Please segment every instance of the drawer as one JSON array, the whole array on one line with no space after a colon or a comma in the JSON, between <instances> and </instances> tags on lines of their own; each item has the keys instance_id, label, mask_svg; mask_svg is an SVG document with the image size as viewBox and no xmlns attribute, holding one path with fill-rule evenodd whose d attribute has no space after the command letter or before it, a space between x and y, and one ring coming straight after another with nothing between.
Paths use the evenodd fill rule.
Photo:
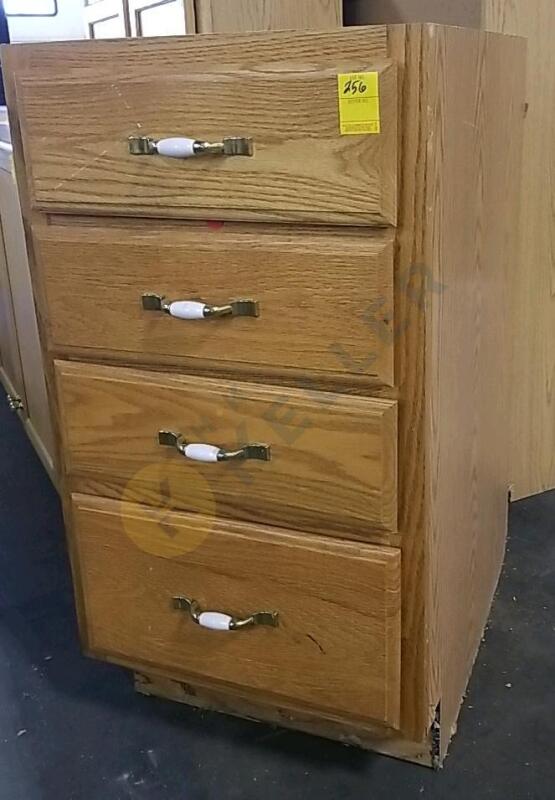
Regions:
<instances>
[{"instance_id":1,"label":"drawer","mask_svg":"<svg viewBox=\"0 0 555 800\"><path fill-rule=\"evenodd\" d=\"M26 160L31 165L30 188L34 205L42 210L209 219L331 222L335 224L376 225L395 224L397 204L397 92L396 65L372 55L373 32L356 37L358 48L345 53L345 39L334 34L321 35L321 56L306 56L306 37L281 38L280 44L258 42L259 61L245 64L245 39L227 39L225 62L217 52L212 63L206 60L204 36L181 39L173 67L155 39L134 49L113 42L114 70L93 72L88 67L89 48L74 49L68 70L45 77L35 74L17 79L17 93ZM368 81L366 92L379 92L380 132L340 135L338 73L378 73L377 91ZM157 142L178 137L215 144L234 137L252 140L252 155L196 155L186 158L130 154L128 137L144 136ZM124 73L114 64L121 54ZM157 148L165 154L170 146L161 144Z\"/></svg>"},{"instance_id":2,"label":"drawer","mask_svg":"<svg viewBox=\"0 0 555 800\"><path fill-rule=\"evenodd\" d=\"M93 654L140 668L152 666L177 679L203 679L340 715L374 719L396 727L399 722L400 674L400 550L356 544L213 519L197 515L184 515L83 496L73 496L73 523L82 580L88 649ZM259 620L266 623L228 630L229 616L239 622L260 611L278 615ZM195 613L218 612L202 616L198 625L192 618L190 605L184 600L196 600Z\"/></svg>"},{"instance_id":3,"label":"drawer","mask_svg":"<svg viewBox=\"0 0 555 800\"><path fill-rule=\"evenodd\" d=\"M55 362L66 467L75 489L158 505L169 504L172 508L284 527L356 537L372 537L374 530L395 531L397 511L396 403L390 400L357 398L337 394L288 389L102 366ZM270 448L270 460L246 459L212 460L256 443ZM181 441L159 445L159 430L181 435ZM178 449L201 443L210 447L188 449L186 457ZM265 458L269 451L258 449L248 454Z\"/></svg>"},{"instance_id":4,"label":"drawer","mask_svg":"<svg viewBox=\"0 0 555 800\"><path fill-rule=\"evenodd\" d=\"M102 358L133 355L133 360L158 364L161 358L185 367L232 369L245 372L294 371L324 373L331 378L351 377L382 385L393 385L393 239L389 234L358 236L343 230L294 230L287 226L249 230L230 224L217 229L197 224L180 225L146 224L104 225L97 219L94 224L36 226L35 237L48 304L47 322L51 347L60 354L79 347ZM170 301L203 299L208 305L224 307L239 299L252 299L258 306L245 309L249 316L224 316L192 320L172 317L170 313L142 309L142 294L154 293ZM199 313L199 306L187 306L187 313ZM183 306L172 305L172 313L182 313Z\"/></svg>"}]
</instances>

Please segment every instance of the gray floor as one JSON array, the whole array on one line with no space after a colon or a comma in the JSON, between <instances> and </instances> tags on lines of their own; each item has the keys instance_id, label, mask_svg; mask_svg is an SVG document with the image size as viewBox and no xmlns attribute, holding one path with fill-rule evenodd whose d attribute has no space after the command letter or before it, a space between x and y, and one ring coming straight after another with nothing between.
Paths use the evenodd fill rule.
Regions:
<instances>
[{"instance_id":1,"label":"gray floor","mask_svg":"<svg viewBox=\"0 0 555 800\"><path fill-rule=\"evenodd\" d=\"M555 492L512 505L508 557L486 638L480 652L457 735L444 771L438 773L313 738L135 695L127 672L83 658L79 652L58 500L16 418L2 408L0 412L0 800L301 800L402 800L406 798L550 800L555 797L555 643L554 639L555 549Z\"/></svg>"}]
</instances>

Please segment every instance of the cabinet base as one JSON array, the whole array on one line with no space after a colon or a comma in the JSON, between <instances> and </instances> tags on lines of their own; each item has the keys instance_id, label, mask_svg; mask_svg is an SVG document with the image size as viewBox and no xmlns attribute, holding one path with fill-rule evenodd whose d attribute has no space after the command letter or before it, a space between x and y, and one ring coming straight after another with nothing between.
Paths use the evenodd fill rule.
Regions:
<instances>
[{"instance_id":1,"label":"cabinet base","mask_svg":"<svg viewBox=\"0 0 555 800\"><path fill-rule=\"evenodd\" d=\"M433 750L433 735L419 743L404 740L398 733L371 726L326 719L306 711L300 712L274 705L269 705L217 689L208 688L174 680L152 673L134 672L135 690L144 695L167 699L205 710L215 711L306 733L338 741L346 745L354 746L428 767L438 766Z\"/></svg>"}]
</instances>

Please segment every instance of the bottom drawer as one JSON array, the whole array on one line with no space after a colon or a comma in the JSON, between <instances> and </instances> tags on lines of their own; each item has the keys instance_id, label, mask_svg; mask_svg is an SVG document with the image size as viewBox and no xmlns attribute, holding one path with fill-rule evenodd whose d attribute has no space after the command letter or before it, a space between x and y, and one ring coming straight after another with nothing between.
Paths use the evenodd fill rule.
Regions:
<instances>
[{"instance_id":1,"label":"bottom drawer","mask_svg":"<svg viewBox=\"0 0 555 800\"><path fill-rule=\"evenodd\" d=\"M400 551L221 520L78 495L73 496L73 522L82 582L89 652L137 667L154 666L175 679L198 677L266 696L349 717L376 720L394 727L399 723L400 681ZM255 612L272 612L266 616L248 621Z\"/></svg>"}]
</instances>

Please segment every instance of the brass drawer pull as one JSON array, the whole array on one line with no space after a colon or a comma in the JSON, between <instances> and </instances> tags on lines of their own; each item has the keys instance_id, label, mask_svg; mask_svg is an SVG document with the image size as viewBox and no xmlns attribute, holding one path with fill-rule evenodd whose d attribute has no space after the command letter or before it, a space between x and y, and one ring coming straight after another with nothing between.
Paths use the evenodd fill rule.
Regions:
<instances>
[{"instance_id":1,"label":"brass drawer pull","mask_svg":"<svg viewBox=\"0 0 555 800\"><path fill-rule=\"evenodd\" d=\"M229 451L213 445L197 443L187 443L180 434L168 431L159 431L158 440L160 445L176 448L182 455L191 460L208 463L213 463L237 460L245 460L249 459L265 461L269 461L271 457L271 449L269 445L259 444L248 444L236 450Z\"/></svg>"},{"instance_id":2,"label":"brass drawer pull","mask_svg":"<svg viewBox=\"0 0 555 800\"><path fill-rule=\"evenodd\" d=\"M262 625L274 627L278 627L278 612L256 612L245 618L238 618L225 613L214 611L203 611L198 602L195 600L184 597L174 597L172 601L174 609L188 612L195 623L210 630L229 631L238 630L258 625Z\"/></svg>"},{"instance_id":3,"label":"brass drawer pull","mask_svg":"<svg viewBox=\"0 0 555 800\"><path fill-rule=\"evenodd\" d=\"M162 311L178 319L191 320L208 319L229 316L240 316L259 317L259 305L257 301L244 299L232 301L228 304L220 306L212 305L200 301L194 300L166 301L165 297L156 294L149 293L142 295L142 306L144 310L153 311Z\"/></svg>"},{"instance_id":4,"label":"brass drawer pull","mask_svg":"<svg viewBox=\"0 0 555 800\"><path fill-rule=\"evenodd\" d=\"M246 137L225 137L222 141L213 143L185 137L174 137L157 140L144 136L129 136L128 141L129 152L133 155L160 155L168 157L184 159L206 155L225 156L253 156L254 146L252 138Z\"/></svg>"}]
</instances>

